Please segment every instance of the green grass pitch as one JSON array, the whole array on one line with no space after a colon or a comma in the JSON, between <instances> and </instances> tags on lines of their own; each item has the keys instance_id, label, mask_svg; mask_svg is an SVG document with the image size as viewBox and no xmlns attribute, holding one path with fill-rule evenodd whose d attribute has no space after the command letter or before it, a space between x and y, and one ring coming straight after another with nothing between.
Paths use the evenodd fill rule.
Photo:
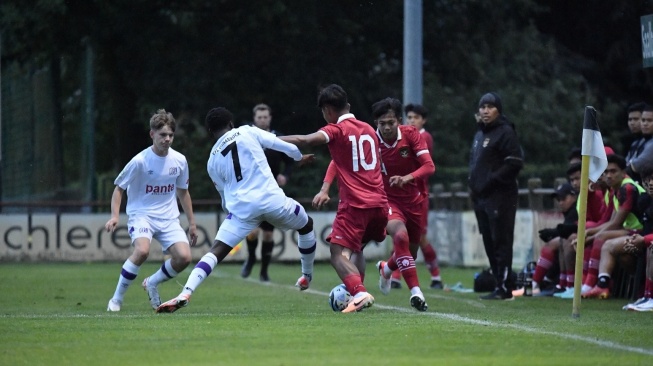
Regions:
<instances>
[{"instance_id":1,"label":"green grass pitch","mask_svg":"<svg viewBox=\"0 0 653 366\"><path fill-rule=\"evenodd\" d=\"M476 293L461 293L423 288L430 308L421 314L409 306L409 291L404 287L385 296L378 291L375 264L368 262L366 286L376 299L374 306L359 313L345 314L332 312L327 302L328 291L340 282L330 264L317 264L311 289L302 293L293 286L299 274L299 265L272 264L270 271L271 283L258 282L258 266L254 267L251 280L239 278L240 265L220 264L193 296L189 305L173 314L154 314L139 282L157 269L159 264L153 262L144 265L128 292L121 313L106 313L106 305L114 290L122 263L58 264L0 264L0 365L257 365L520 365L653 365L653 313L623 312L624 299L582 300L579 319L572 319L572 301L553 298L519 298L511 302L480 301ZM475 270L446 267L442 271L444 282L450 285L460 282L470 288ZM159 286L163 301L176 296L190 272L190 267L175 279ZM429 284L428 274L421 263L417 268L424 288Z\"/></svg>"}]
</instances>

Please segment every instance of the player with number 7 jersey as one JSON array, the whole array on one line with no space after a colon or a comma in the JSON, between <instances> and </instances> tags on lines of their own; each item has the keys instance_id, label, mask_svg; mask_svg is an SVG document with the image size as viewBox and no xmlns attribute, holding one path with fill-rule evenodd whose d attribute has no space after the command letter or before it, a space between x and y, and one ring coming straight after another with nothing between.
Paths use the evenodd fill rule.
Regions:
<instances>
[{"instance_id":1,"label":"player with number 7 jersey","mask_svg":"<svg viewBox=\"0 0 653 366\"><path fill-rule=\"evenodd\" d=\"M362 283L361 274L363 267L361 251L364 243L371 241L383 241L386 235L385 228L387 224L389 209L381 174L381 160L374 129L367 123L357 120L353 114L349 113L350 106L347 100L347 93L338 85L332 84L321 90L318 96L318 105L327 124L318 131L308 135L282 136L281 139L301 147L327 144L333 162L338 170L340 200L331 233L326 239L330 242L331 263L353 298L344 312L354 312L373 305L374 299L367 291Z\"/></svg>"}]
</instances>

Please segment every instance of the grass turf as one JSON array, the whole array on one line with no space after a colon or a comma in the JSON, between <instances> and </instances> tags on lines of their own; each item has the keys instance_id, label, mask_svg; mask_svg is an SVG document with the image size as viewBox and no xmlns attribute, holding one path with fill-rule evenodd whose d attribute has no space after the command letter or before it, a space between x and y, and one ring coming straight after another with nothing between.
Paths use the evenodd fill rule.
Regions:
<instances>
[{"instance_id":1,"label":"grass turf","mask_svg":"<svg viewBox=\"0 0 653 366\"><path fill-rule=\"evenodd\" d=\"M221 264L194 294L188 307L173 314L154 314L139 282L158 268L156 263L145 264L127 293L121 313L106 313L106 305L114 290L121 263L63 264L4 264L0 265L2 295L0 304L0 365L158 365L171 363L205 365L328 365L349 363L384 365L552 365L653 365L653 313L623 312L624 299L582 300L579 320L571 318L572 301L553 298L519 298L511 302L478 300L478 294L450 292L428 289L429 277L422 265L418 269L430 309L423 314L409 307L408 289L393 290L385 297L377 288L377 276L373 263L368 263L366 285L376 299L376 305L359 313L343 314L333 312L327 302L328 291L340 282L329 264L317 264L311 289L302 293L292 286L299 275L299 265L272 264L270 271L271 283L258 282L258 266L254 267L251 280L239 278L240 265ZM450 285L460 282L471 289L474 269L447 268L442 269L443 281ZM176 296L190 272L189 268L175 279L159 286L163 301Z\"/></svg>"}]
</instances>

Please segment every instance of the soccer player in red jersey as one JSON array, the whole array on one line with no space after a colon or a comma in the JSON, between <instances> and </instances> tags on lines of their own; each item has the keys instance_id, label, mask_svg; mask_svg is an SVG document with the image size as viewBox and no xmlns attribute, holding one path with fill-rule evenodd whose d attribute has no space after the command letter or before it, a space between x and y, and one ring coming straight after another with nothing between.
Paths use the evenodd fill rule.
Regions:
<instances>
[{"instance_id":1,"label":"soccer player in red jersey","mask_svg":"<svg viewBox=\"0 0 653 366\"><path fill-rule=\"evenodd\" d=\"M364 243L371 241L383 241L386 235L385 228L388 221L388 203L381 174L381 159L374 129L367 123L358 120L351 114L346 92L339 85L333 84L321 90L318 95L318 105L327 124L318 131L308 135L296 135L279 137L283 140L301 147L327 144L333 163L337 167L340 199L331 234L326 238L330 243L331 263L353 298L343 312L354 312L370 306L375 302L373 296L367 292L361 277L360 263L356 263Z\"/></svg>"},{"instance_id":2,"label":"soccer player in red jersey","mask_svg":"<svg viewBox=\"0 0 653 366\"><path fill-rule=\"evenodd\" d=\"M381 261L376 264L380 274L379 288L386 295L390 289L390 274L398 268L411 292L410 304L419 311L424 311L428 308L420 287L414 261L421 237L425 231L426 221L424 203L429 197L423 193L423 182L434 172L435 168L427 147L418 130L413 127L401 124L402 104L398 99L387 98L373 104L373 116L377 125L377 134L380 143L385 191L391 208L387 230L393 239L394 251L387 262Z\"/></svg>"},{"instance_id":3,"label":"soccer player in red jersey","mask_svg":"<svg viewBox=\"0 0 653 366\"><path fill-rule=\"evenodd\" d=\"M394 251L388 261L380 261L376 264L380 274L379 287L383 294L388 294L391 288L390 277L392 273L399 272L404 278L411 292L410 304L419 311L426 311L428 307L420 287L414 261L421 236L425 232L426 220L423 202L429 198L423 194L421 182L434 173L435 168L425 143L414 127L401 125L402 104L398 99L387 98L373 104L373 116L377 125L377 135L381 152L384 187L390 207L390 215L386 230L393 239ZM334 164L330 164L325 177L323 187L313 201L315 206L329 199L327 193L333 179L338 173Z\"/></svg>"},{"instance_id":4,"label":"soccer player in red jersey","mask_svg":"<svg viewBox=\"0 0 653 366\"><path fill-rule=\"evenodd\" d=\"M422 251L424 257L424 261L431 275L431 281L430 288L437 289L442 289L443 287L437 255L436 251L428 240L427 235L429 203L429 199L425 199L423 209L425 222L422 235L420 239L419 246ZM425 143L431 157L433 150L433 137L424 127L427 121L428 111L425 107L419 104L409 104L404 107L404 111L406 115L406 124L413 126L418 130L421 137ZM428 179L419 179L418 182L421 188L422 193L428 198L429 191L428 184ZM400 282L394 282L396 278L402 277L396 270L393 274L392 285L400 284Z\"/></svg>"}]
</instances>

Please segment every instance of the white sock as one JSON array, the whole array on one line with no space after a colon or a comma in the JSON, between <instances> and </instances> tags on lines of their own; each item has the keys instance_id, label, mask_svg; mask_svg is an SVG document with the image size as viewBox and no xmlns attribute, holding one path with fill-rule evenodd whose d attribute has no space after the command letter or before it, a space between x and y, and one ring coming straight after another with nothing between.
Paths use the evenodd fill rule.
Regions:
<instances>
[{"instance_id":1,"label":"white sock","mask_svg":"<svg viewBox=\"0 0 653 366\"><path fill-rule=\"evenodd\" d=\"M585 292L591 290L592 288L591 286L584 284L583 284L581 288L581 292Z\"/></svg>"},{"instance_id":2,"label":"white sock","mask_svg":"<svg viewBox=\"0 0 653 366\"><path fill-rule=\"evenodd\" d=\"M217 257L213 254L209 252L203 256L193 269L180 295L191 295L200 284L207 278L218 263Z\"/></svg>"},{"instance_id":3,"label":"white sock","mask_svg":"<svg viewBox=\"0 0 653 366\"><path fill-rule=\"evenodd\" d=\"M422 294L422 292L419 286L416 286L410 289L411 295Z\"/></svg>"},{"instance_id":4,"label":"white sock","mask_svg":"<svg viewBox=\"0 0 653 366\"><path fill-rule=\"evenodd\" d=\"M167 259L162 265L159 270L149 277L149 283L155 286L170 279L174 278L178 274L173 268L171 264L171 259Z\"/></svg>"},{"instance_id":5,"label":"white sock","mask_svg":"<svg viewBox=\"0 0 653 366\"><path fill-rule=\"evenodd\" d=\"M441 281L441 276L439 275L437 276L432 276L431 279L433 281Z\"/></svg>"},{"instance_id":6,"label":"white sock","mask_svg":"<svg viewBox=\"0 0 653 366\"><path fill-rule=\"evenodd\" d=\"M315 234L312 229L309 233L302 235L298 235L298 248L300 252L301 257L301 261L302 273L312 275L313 271L315 254L316 248L316 243Z\"/></svg>"},{"instance_id":7,"label":"white sock","mask_svg":"<svg viewBox=\"0 0 653 366\"><path fill-rule=\"evenodd\" d=\"M128 259L123 264L121 272L116 289L113 296L113 300L120 302L122 302L125 294L130 285L137 276L139 271L140 267L135 264Z\"/></svg>"}]
</instances>

